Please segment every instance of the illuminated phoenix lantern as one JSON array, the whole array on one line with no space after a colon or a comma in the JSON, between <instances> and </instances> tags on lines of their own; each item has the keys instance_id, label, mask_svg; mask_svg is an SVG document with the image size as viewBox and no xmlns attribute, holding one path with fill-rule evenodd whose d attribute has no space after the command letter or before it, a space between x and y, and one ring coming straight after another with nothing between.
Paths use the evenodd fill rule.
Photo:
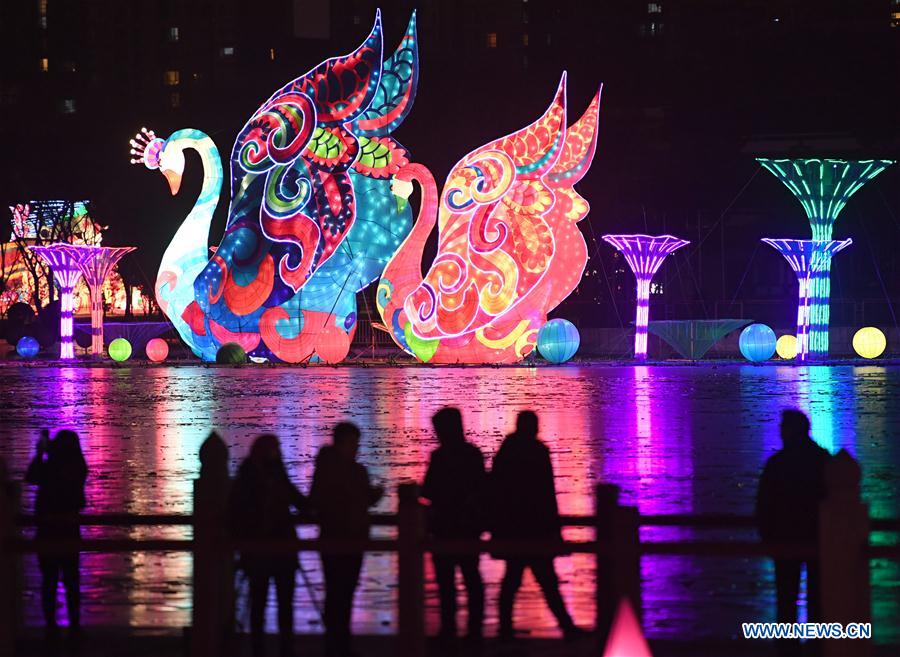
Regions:
<instances>
[{"instance_id":1,"label":"illuminated phoenix lantern","mask_svg":"<svg viewBox=\"0 0 900 657\"><path fill-rule=\"evenodd\" d=\"M370 34L354 52L326 61L279 89L261 105L239 133L231 153L231 198L225 234L211 258L208 249L209 228L223 182L223 168L214 141L197 129L180 129L164 140L145 129L132 140L132 161L160 171L167 178L172 194L179 192L185 165L184 150L198 151L203 165L203 184L199 197L166 249L157 275L156 294L159 305L192 350L204 360L213 360L222 343L237 342L252 356L290 362L318 361L337 362L346 356L357 324L356 294L378 278L387 262L411 230L412 214L408 207L398 204L391 191L391 177L409 163L409 153L390 135L412 109L418 74L415 14L394 54L384 62L380 13Z\"/></svg>"},{"instance_id":2,"label":"illuminated phoenix lantern","mask_svg":"<svg viewBox=\"0 0 900 657\"><path fill-rule=\"evenodd\" d=\"M418 218L408 237L386 267L378 288L377 305L385 326L399 346L422 361L436 363L510 363L520 360L535 348L538 330L547 322L547 314L575 289L587 263L587 248L577 223L588 214L589 204L572 188L589 169L596 147L600 93L599 89L582 118L567 128L565 73L551 104L537 121L518 131L484 145L462 158L452 170L440 195L430 172L420 164L405 164L396 174L393 189L398 198L409 198L415 180L422 186L422 202ZM424 278L420 269L425 243L436 225L438 232L438 253Z\"/></svg>"}]
</instances>

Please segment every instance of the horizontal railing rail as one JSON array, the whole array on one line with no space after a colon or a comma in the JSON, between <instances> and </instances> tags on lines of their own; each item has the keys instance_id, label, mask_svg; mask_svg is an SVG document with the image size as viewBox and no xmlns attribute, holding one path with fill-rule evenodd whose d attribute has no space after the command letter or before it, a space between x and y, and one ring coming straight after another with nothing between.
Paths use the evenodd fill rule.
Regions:
<instances>
[{"instance_id":1,"label":"horizontal railing rail","mask_svg":"<svg viewBox=\"0 0 900 657\"><path fill-rule=\"evenodd\" d=\"M757 528L757 521L756 517L727 514L643 514L638 516L638 524L643 527L665 527L708 529ZM193 526L195 516L188 514L97 513L77 515L78 524L82 526L126 527L139 526ZM571 515L560 515L560 524L564 527L597 527L597 516ZM900 518L870 518L870 531L900 532ZM398 515L387 513L373 513L368 516L371 526L398 526ZM37 527L36 515L20 514L16 516L16 524L21 527ZM312 516L296 513L293 517L295 525L318 525ZM71 523L70 519L62 521Z\"/></svg>"},{"instance_id":2,"label":"horizontal railing rail","mask_svg":"<svg viewBox=\"0 0 900 657\"><path fill-rule=\"evenodd\" d=\"M759 557L814 560L818 558L816 542L779 541L722 540L640 540L638 550L641 555ZM596 540L466 539L445 539L423 538L419 543L425 552L457 554L497 554L520 556L556 556L572 554L595 554L610 557L615 551L606 542ZM129 538L8 539L2 546L16 553L64 554L74 552L132 552L193 551L197 544L192 538ZM225 539L216 542L215 549L258 554L280 554L305 551L345 553L398 551L398 540L390 538L372 538L365 540L299 538L271 540L247 540ZM704 529L755 528L755 518L742 516L669 514L636 517L638 526ZM79 526L128 528L146 526L188 526L193 524L193 516L182 514L120 514L85 514L78 517ZM870 558L900 558L900 545L869 545L866 550ZM597 519L592 516L561 516L562 527L597 527ZM872 519L871 531L900 531L900 519ZM397 514L370 514L371 526L398 526ZM34 516L18 515L18 526L31 527L37 524ZM309 517L297 515L294 520L298 525L317 526Z\"/></svg>"}]
</instances>

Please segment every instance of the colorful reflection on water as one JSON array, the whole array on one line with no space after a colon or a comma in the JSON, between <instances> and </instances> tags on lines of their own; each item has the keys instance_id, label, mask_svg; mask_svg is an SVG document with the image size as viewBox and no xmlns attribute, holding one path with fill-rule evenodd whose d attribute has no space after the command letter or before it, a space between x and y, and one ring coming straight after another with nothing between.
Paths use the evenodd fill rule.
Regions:
<instances>
[{"instance_id":1,"label":"colorful reflection on water","mask_svg":"<svg viewBox=\"0 0 900 657\"><path fill-rule=\"evenodd\" d=\"M291 477L306 489L315 453L337 421L350 418L364 429L362 456L375 481L390 485L421 479L433 441L429 417L443 404L462 407L469 436L491 457L512 427L517 411L530 407L541 414L541 433L552 449L562 512L587 515L593 510L592 487L600 481L620 484L624 503L637 505L642 513L752 513L758 470L779 444L778 411L786 406L801 408L811 415L813 437L832 452L845 447L864 462L864 493L875 516L898 515L900 448L894 437L900 434L900 369L888 367L726 366L577 366L557 368L255 368L157 367L151 368L3 367L0 405L4 410L0 443L15 472L23 473L40 428L73 428L81 434L90 467L89 511L189 512L199 446L212 427L221 432L231 449L234 468L258 433L272 430L280 436ZM643 559L645 623L651 637L735 637L743 620L771 620L774 614L771 565L766 560L662 557ZM179 627L189 623L191 561L185 553L85 556L85 618L89 624ZM367 557L354 623L363 632L395 632L395 559L387 554ZM876 637L881 641L900 641L900 608L895 593L900 573L896 564L878 561L872 568ZM558 559L564 595L578 623L590 625L593 619L593 560L586 555ZM305 553L301 560L312 591L298 577L297 630L320 631L310 596L323 597L317 556ZM519 599L517 623L539 635L555 631L535 582L528 577ZM489 624L495 623L494 607L503 565L485 558L482 565L488 585ZM28 622L40 623L34 563L28 562ZM696 536L686 529L644 528L641 535L648 541ZM180 527L119 530L125 536L184 536ZM431 587L428 598L430 629L436 629L436 593ZM395 510L396 498L389 494L377 510ZM590 532L572 529L566 535L586 539ZM91 535L111 535L111 530L91 529Z\"/></svg>"}]
</instances>

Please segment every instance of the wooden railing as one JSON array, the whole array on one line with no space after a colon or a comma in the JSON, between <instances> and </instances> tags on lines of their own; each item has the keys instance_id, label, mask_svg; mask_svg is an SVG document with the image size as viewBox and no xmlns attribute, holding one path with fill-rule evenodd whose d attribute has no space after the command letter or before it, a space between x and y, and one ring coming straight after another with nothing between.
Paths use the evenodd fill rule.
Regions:
<instances>
[{"instance_id":1,"label":"wooden railing","mask_svg":"<svg viewBox=\"0 0 900 657\"><path fill-rule=\"evenodd\" d=\"M361 541L306 539L275 541L237 541L228 539L224 506L230 482L221 468L195 481L193 515L84 514L79 519L83 526L125 527L144 526L192 526L194 538L92 538L52 542L20 538L20 528L35 525L34 517L17 515L13 495L0 497L0 657L13 657L22 597L17 563L23 553L184 551L193 553L193 612L190 647L194 657L219 657L234 623L234 551L268 554L307 551L346 552L398 552L398 625L396 654L406 657L422 657L425 653L425 555L428 551L479 554L499 552L524 556L585 553L596 555L596 631L603 642L621 598L628 598L639 615L641 608L640 557L646 555L753 557L816 560L820 562L823 622L870 622L869 560L875 558L900 559L900 546L870 546L869 531L900 532L900 519L869 519L867 507L859 501L858 466L848 457L834 459L829 467L828 496L821 506L819 540L807 543L764 543L746 540L640 541L639 527L671 527L701 529L753 529L754 518L725 515L639 515L636 508L619 505L619 488L610 484L595 486L596 512L594 516L561 516L564 527L594 528L594 540L560 541L433 540L426 536L425 516L415 484L399 485L399 513L371 515L372 525L397 527L396 538L377 538ZM826 656L856 657L871 654L869 641L830 641L825 644ZM308 524L309 519L297 516L297 524Z\"/></svg>"}]
</instances>

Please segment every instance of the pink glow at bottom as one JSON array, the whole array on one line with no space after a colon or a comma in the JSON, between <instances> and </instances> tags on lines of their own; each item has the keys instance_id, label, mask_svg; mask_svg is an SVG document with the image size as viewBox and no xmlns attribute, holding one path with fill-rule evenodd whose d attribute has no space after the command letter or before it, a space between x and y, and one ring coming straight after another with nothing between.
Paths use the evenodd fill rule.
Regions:
<instances>
[{"instance_id":1,"label":"pink glow at bottom","mask_svg":"<svg viewBox=\"0 0 900 657\"><path fill-rule=\"evenodd\" d=\"M653 657L631 605L627 599L623 599L620 603L612 627L609 639L603 654L604 657Z\"/></svg>"}]
</instances>

